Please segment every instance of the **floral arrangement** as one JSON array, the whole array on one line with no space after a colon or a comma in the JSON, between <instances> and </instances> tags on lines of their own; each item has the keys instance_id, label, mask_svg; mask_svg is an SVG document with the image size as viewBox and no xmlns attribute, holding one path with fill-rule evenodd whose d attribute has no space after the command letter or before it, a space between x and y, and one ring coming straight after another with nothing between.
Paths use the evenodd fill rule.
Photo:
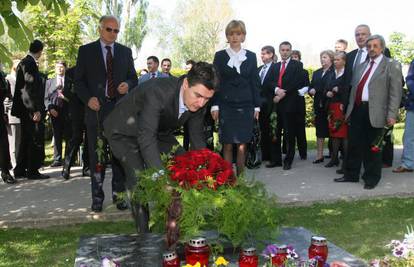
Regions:
<instances>
[{"instance_id":1,"label":"floral arrangement","mask_svg":"<svg viewBox=\"0 0 414 267\"><path fill-rule=\"evenodd\" d=\"M139 201L150 206L150 227L153 232L167 233L167 246L173 246L176 241L186 241L195 236L199 236L204 230L216 230L219 235L218 243L224 239L229 241L236 247L253 243L257 247L264 246L264 241L276 237L278 230L278 212L275 198L268 195L264 185L256 181L242 177L236 178L233 173L231 164L212 151L206 149L191 151L179 156L173 156L176 148L168 155L161 155L165 167L159 170L149 169L138 172L138 183L132 195L132 201ZM210 239L210 244L215 242Z\"/></svg>"},{"instance_id":2,"label":"floral arrangement","mask_svg":"<svg viewBox=\"0 0 414 267\"><path fill-rule=\"evenodd\" d=\"M386 247L390 248L392 252L392 257L386 257L380 260L373 260L370 264L371 267L414 267L414 230L412 226L409 227L407 227L407 232L404 236L403 241L396 240L392 240Z\"/></svg>"},{"instance_id":3,"label":"floral arrangement","mask_svg":"<svg viewBox=\"0 0 414 267\"><path fill-rule=\"evenodd\" d=\"M390 126L385 126L381 131L377 137L376 137L371 145L371 152L374 153L379 153L382 149L384 142L384 140L385 136L393 134Z\"/></svg>"},{"instance_id":4,"label":"floral arrangement","mask_svg":"<svg viewBox=\"0 0 414 267\"><path fill-rule=\"evenodd\" d=\"M272 111L272 113L270 115L270 120L271 136L271 140L272 142L276 142L277 140L277 113L276 111Z\"/></svg>"},{"instance_id":5,"label":"floral arrangement","mask_svg":"<svg viewBox=\"0 0 414 267\"><path fill-rule=\"evenodd\" d=\"M229 260L228 262L224 257L221 256L219 257L214 261L213 266L214 267L227 266L229 264ZM182 267L203 267L205 266L201 266L201 265L198 261L195 265L187 264Z\"/></svg>"}]
</instances>

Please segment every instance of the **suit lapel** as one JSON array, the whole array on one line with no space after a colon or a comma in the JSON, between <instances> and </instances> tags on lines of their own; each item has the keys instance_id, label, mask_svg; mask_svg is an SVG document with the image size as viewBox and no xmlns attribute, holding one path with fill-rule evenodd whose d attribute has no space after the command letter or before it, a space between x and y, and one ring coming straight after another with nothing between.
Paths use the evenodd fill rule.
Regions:
<instances>
[{"instance_id":1,"label":"suit lapel","mask_svg":"<svg viewBox=\"0 0 414 267\"><path fill-rule=\"evenodd\" d=\"M374 81L377 77L385 71L386 65L386 58L384 55L381 61L373 74L370 80L369 84Z\"/></svg>"},{"instance_id":2,"label":"suit lapel","mask_svg":"<svg viewBox=\"0 0 414 267\"><path fill-rule=\"evenodd\" d=\"M100 40L98 39L96 42L96 47L95 49L96 53L96 57L98 61L98 66L100 66L100 67L105 74L106 77L106 69L105 62L103 56L104 58L102 51Z\"/></svg>"},{"instance_id":3,"label":"suit lapel","mask_svg":"<svg viewBox=\"0 0 414 267\"><path fill-rule=\"evenodd\" d=\"M275 64L273 63L272 62L268 69L263 81L263 85L264 84L266 80L270 78L271 73L273 72L272 69L274 68Z\"/></svg>"},{"instance_id":4,"label":"suit lapel","mask_svg":"<svg viewBox=\"0 0 414 267\"><path fill-rule=\"evenodd\" d=\"M114 47L113 62L113 68L112 68L114 73L113 74L114 79L116 79L116 77L119 77L116 72L122 69L120 64L122 64L121 60L121 51L120 47L118 43L114 43Z\"/></svg>"}]
</instances>

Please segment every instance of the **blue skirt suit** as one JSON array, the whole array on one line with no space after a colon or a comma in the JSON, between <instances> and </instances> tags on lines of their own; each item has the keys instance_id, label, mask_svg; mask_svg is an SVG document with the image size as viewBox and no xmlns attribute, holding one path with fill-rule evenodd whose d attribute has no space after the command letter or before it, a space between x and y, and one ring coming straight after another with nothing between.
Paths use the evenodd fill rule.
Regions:
<instances>
[{"instance_id":1,"label":"blue skirt suit","mask_svg":"<svg viewBox=\"0 0 414 267\"><path fill-rule=\"evenodd\" d=\"M260 79L257 70L257 61L255 53L246 50L246 58L240 66L240 74L235 67L231 67L227 65L230 58L226 50L216 52L213 63L219 75L220 81L218 89L212 101L213 106L219 106L219 112L220 142L224 144L241 143L247 143L251 141L253 133L254 119L254 109L261 106L259 93Z\"/></svg>"}]
</instances>

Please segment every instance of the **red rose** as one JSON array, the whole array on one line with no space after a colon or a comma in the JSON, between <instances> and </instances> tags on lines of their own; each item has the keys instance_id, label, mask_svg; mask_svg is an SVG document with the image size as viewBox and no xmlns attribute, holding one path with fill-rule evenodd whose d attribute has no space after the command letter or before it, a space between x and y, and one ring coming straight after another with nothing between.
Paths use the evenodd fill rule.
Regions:
<instances>
[{"instance_id":1,"label":"red rose","mask_svg":"<svg viewBox=\"0 0 414 267\"><path fill-rule=\"evenodd\" d=\"M376 146L372 146L371 148L371 152L376 153L380 152L381 151L380 147L379 147L375 145Z\"/></svg>"},{"instance_id":2,"label":"red rose","mask_svg":"<svg viewBox=\"0 0 414 267\"><path fill-rule=\"evenodd\" d=\"M218 174L216 180L218 185L222 185L226 183L231 176L233 175L233 171L229 169L227 169L222 172Z\"/></svg>"}]
</instances>

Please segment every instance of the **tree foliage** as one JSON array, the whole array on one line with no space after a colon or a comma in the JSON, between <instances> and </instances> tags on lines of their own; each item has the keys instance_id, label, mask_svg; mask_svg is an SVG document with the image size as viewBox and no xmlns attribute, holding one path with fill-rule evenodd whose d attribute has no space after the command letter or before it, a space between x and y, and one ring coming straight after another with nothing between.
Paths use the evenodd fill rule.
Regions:
<instances>
[{"instance_id":1,"label":"tree foliage","mask_svg":"<svg viewBox=\"0 0 414 267\"><path fill-rule=\"evenodd\" d=\"M170 47L174 64L180 65L188 59L192 59L197 61L201 60L211 62L215 52L224 44L220 41L224 39L224 29L226 25L231 19L233 12L229 1L211 0L202 1L192 0L188 1L180 0L177 5L176 10L173 14L172 18L164 20L164 24L160 25L160 45L167 49ZM180 14L178 17L176 14Z\"/></svg>"},{"instance_id":2,"label":"tree foliage","mask_svg":"<svg viewBox=\"0 0 414 267\"><path fill-rule=\"evenodd\" d=\"M76 0L73 6L69 8L66 14L57 14L49 10L43 5L31 6L27 11L28 16L27 23L33 32L34 36L39 39L45 44L44 55L45 68L51 72L54 68L54 62L59 59L66 61L69 66L75 65L78 48L82 43L84 35L82 28L82 22L86 23L88 21L97 19L95 13L88 4L89 1L83 0Z\"/></svg>"},{"instance_id":3,"label":"tree foliage","mask_svg":"<svg viewBox=\"0 0 414 267\"><path fill-rule=\"evenodd\" d=\"M146 36L148 31L146 26L147 22L147 14L148 2L144 0L130 0L127 6L126 15L126 19L124 31L122 37L122 42L127 46L135 48L137 54L142 46L143 41ZM133 16L131 16L131 8L135 11Z\"/></svg>"},{"instance_id":4,"label":"tree foliage","mask_svg":"<svg viewBox=\"0 0 414 267\"><path fill-rule=\"evenodd\" d=\"M0 3L0 37L6 34L12 39L19 50L27 50L30 42L33 38L32 32L27 26L19 17L17 13L23 12L28 5L36 5L40 3L46 8L44 9L51 11L54 15L58 16L63 13L66 13L68 6L69 6L66 0L2 0ZM0 43L0 60L4 61L11 64L11 57L12 55L9 50L4 44Z\"/></svg>"},{"instance_id":5,"label":"tree foliage","mask_svg":"<svg viewBox=\"0 0 414 267\"><path fill-rule=\"evenodd\" d=\"M411 63L411 62L414 58L414 41L410 40L406 40L406 38L405 34L398 32L394 32L390 35L389 40L389 44L388 46L390 50L392 57L399 61L402 64L407 65Z\"/></svg>"}]
</instances>

